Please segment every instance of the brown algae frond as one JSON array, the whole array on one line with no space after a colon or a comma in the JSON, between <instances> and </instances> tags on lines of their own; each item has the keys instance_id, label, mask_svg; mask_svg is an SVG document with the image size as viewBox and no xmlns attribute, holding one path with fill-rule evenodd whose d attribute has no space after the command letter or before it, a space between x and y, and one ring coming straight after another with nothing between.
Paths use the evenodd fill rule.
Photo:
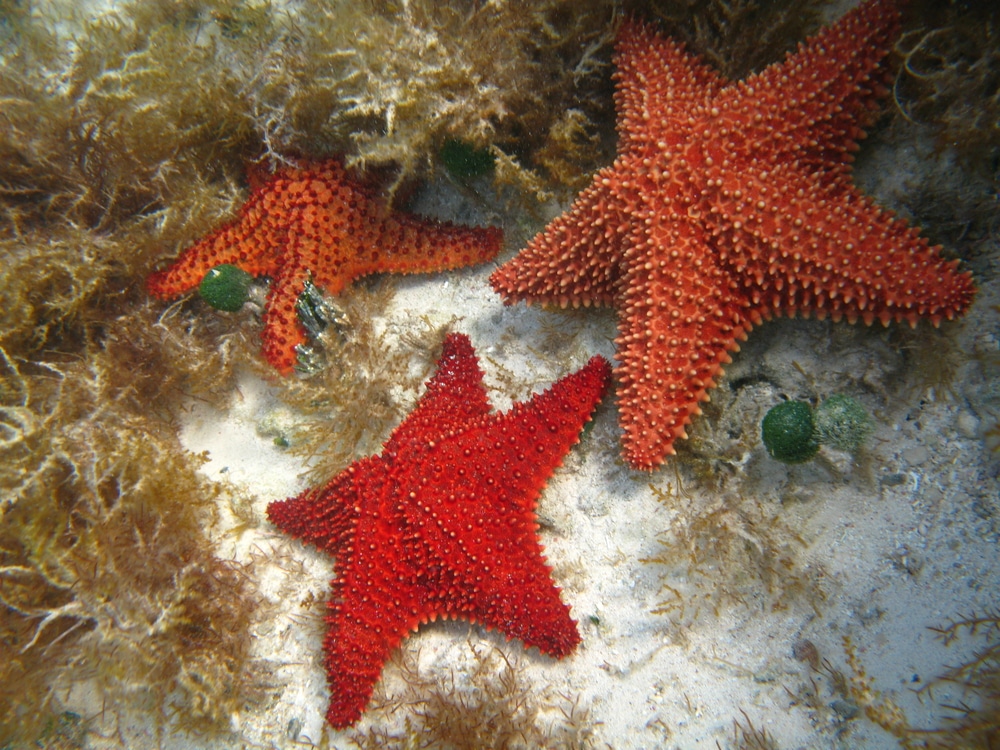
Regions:
<instances>
[{"instance_id":1,"label":"brown algae frond","mask_svg":"<svg viewBox=\"0 0 1000 750\"><path fill-rule=\"evenodd\" d=\"M20 363L5 354L2 374L0 484L5 490L0 539L0 648L3 652L0 686L8 712L0 740L33 740L50 714L58 712L70 687L81 683L118 711L148 710L164 725L171 702L183 710L186 728L226 730L235 714L257 693L259 682L249 656L249 628L258 604L248 569L217 557L207 535L223 488L207 484L197 471L202 459L183 452L176 441L165 394L196 382L169 374L173 358L195 367L211 364L214 349L201 349L179 336L165 336L194 352L186 357L158 342L166 331L141 314L116 321L101 346L89 347L79 356Z\"/></svg>"},{"instance_id":2,"label":"brown algae frond","mask_svg":"<svg viewBox=\"0 0 1000 750\"><path fill-rule=\"evenodd\" d=\"M252 82L251 99L265 140L273 149L314 154L319 151L346 151L349 164L365 167L391 165L399 171L392 193L403 179L425 173L447 141L454 140L479 149L494 148L526 160L528 167L560 163L562 152L579 146L580 130L587 131L608 106L607 98L596 95L604 84L611 34L611 9L600 1L571 5L561 0L469 4L423 0L402 3L369 1L303 5L300 16L289 20L289 33L271 51L263 73ZM575 130L556 126L573 109Z\"/></svg>"}]
</instances>

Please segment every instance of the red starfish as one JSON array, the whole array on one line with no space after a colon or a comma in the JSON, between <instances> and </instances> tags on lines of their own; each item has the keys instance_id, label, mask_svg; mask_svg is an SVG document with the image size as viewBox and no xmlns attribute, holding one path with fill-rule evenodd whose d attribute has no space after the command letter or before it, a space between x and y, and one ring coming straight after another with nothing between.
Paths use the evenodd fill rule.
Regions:
<instances>
[{"instance_id":1,"label":"red starfish","mask_svg":"<svg viewBox=\"0 0 1000 750\"><path fill-rule=\"evenodd\" d=\"M296 347L305 340L296 312L296 303L308 279L334 296L354 279L374 272L419 273L452 269L488 261L499 252L503 233L498 228L471 228L421 218L401 212L389 212L369 188L350 178L340 160L331 159L294 168L284 167L264 181L257 181L238 218L189 247L169 269L151 274L146 285L152 295L168 299L197 286L208 271L221 264L233 264L255 276L273 276L264 314L263 352L266 359L281 372L289 372L296 362Z\"/></svg>"},{"instance_id":2,"label":"red starfish","mask_svg":"<svg viewBox=\"0 0 1000 750\"><path fill-rule=\"evenodd\" d=\"M568 305L613 305L619 310L618 395L625 458L636 468L652 470L670 454L731 356L753 326L775 315L812 315L880 322L952 319L967 309L975 292L971 280L904 222L881 210L854 187L850 179L850 158L884 91L881 64L898 30L898 12L890 0L875 0L855 8L779 63L744 81L729 82L649 26L631 20L622 27L616 49L619 148L615 164L600 171L566 214L557 218L516 257L495 272L490 281L508 304L521 300Z\"/></svg>"},{"instance_id":3,"label":"red starfish","mask_svg":"<svg viewBox=\"0 0 1000 750\"><path fill-rule=\"evenodd\" d=\"M578 437L607 386L611 365L596 356L581 370L558 381L551 388L504 413L491 413L477 360L467 335L449 334L437 370L416 408L388 439L382 454L357 461L321 488L310 489L293 499L270 503L266 512L274 525L338 558L324 645L331 697L327 718L335 728L350 725L360 717L390 652L421 623L441 617L479 622L557 658L570 654L580 639L568 607L562 603L539 544L534 509L542 487Z\"/></svg>"}]
</instances>

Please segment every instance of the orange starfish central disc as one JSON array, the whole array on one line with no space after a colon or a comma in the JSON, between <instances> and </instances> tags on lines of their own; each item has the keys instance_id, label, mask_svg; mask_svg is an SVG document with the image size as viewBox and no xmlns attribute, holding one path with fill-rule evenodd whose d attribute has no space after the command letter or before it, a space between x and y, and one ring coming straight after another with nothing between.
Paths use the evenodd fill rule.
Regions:
<instances>
[{"instance_id":1,"label":"orange starfish central disc","mask_svg":"<svg viewBox=\"0 0 1000 750\"><path fill-rule=\"evenodd\" d=\"M420 273L453 269L488 261L499 252L503 233L497 228L466 227L387 210L369 188L350 178L340 160L334 159L284 168L255 186L236 220L209 235L185 251L172 266L147 278L148 291L159 298L171 298L197 286L209 270L221 264L233 264L253 275L273 277L264 313L263 354L281 372L289 372L296 362L296 347L304 341L304 333L296 312L296 304L308 280L334 296L355 279L375 272Z\"/></svg>"},{"instance_id":2,"label":"orange starfish central disc","mask_svg":"<svg viewBox=\"0 0 1000 750\"><path fill-rule=\"evenodd\" d=\"M972 281L904 222L882 210L852 186L849 156L873 119L877 99L884 95L882 63L898 30L898 12L891 0L873 0L854 9L780 62L743 81L730 82L647 25L629 20L622 27L615 52L619 146L615 164L600 171L566 214L557 218L516 257L492 274L491 283L508 304L522 300L563 305L614 305L619 312L618 395L625 459L637 469L654 469L671 453L734 350L755 324L773 316L802 314L874 322L951 319L967 310L974 293Z\"/></svg>"},{"instance_id":3,"label":"orange starfish central disc","mask_svg":"<svg viewBox=\"0 0 1000 750\"><path fill-rule=\"evenodd\" d=\"M476 621L558 658L570 653L581 639L553 581L537 536L536 501L547 480L571 448L606 389L610 376L610 364L596 356L583 368L505 413L492 413L474 352L467 335L449 334L436 370L421 401L385 444L382 454L355 462L324 487L307 490L297 498L271 503L266 510L270 521L287 533L336 556L337 576L333 582L324 645L331 697L327 718L334 727L345 727L359 719L391 650L422 623L441 617Z\"/></svg>"}]
</instances>

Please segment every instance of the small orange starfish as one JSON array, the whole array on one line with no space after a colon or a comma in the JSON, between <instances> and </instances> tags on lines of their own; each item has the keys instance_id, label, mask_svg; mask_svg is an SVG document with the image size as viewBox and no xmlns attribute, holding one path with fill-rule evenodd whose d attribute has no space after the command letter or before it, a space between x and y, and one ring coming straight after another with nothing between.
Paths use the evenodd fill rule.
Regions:
<instances>
[{"instance_id":1,"label":"small orange starfish","mask_svg":"<svg viewBox=\"0 0 1000 750\"><path fill-rule=\"evenodd\" d=\"M172 298L197 286L209 270L221 264L233 264L255 276L267 275L273 277L264 312L263 356L282 373L290 372L296 361L296 347L304 341L304 332L296 314L296 303L308 280L335 296L354 279L376 272L419 273L458 268L491 260L500 250L503 232L497 228L465 227L388 210L371 189L350 178L340 159L331 159L281 169L264 181L256 183L238 218L189 247L169 269L151 274L147 281L148 292L159 298Z\"/></svg>"}]
</instances>

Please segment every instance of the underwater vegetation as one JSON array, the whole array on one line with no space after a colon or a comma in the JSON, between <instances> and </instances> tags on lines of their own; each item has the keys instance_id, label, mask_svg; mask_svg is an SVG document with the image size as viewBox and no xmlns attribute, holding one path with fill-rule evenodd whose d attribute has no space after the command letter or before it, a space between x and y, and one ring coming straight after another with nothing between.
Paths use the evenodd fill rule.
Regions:
<instances>
[{"instance_id":1,"label":"underwater vegetation","mask_svg":"<svg viewBox=\"0 0 1000 750\"><path fill-rule=\"evenodd\" d=\"M401 183L434 167L437 155L450 142L459 142L475 150L492 150L499 161L495 174L497 181L517 180L520 187L556 179L578 179L579 159L591 144L595 122L607 114L610 102L598 95L606 84L607 54L611 38L612 5L599 0L571 3L559 0L477 3L421 1L401 2L366 0L362 2L304 3L280 42L271 46L262 62L263 74L249 82L250 99L265 142L273 153L344 151L349 165L365 168L391 166L397 173L388 193L392 194Z\"/></svg>"},{"instance_id":2,"label":"underwater vegetation","mask_svg":"<svg viewBox=\"0 0 1000 750\"><path fill-rule=\"evenodd\" d=\"M786 685L784 689L791 701L790 705L808 710L817 724L841 725L865 717L884 728L905 726L905 718L895 701L872 688L872 680L866 673L857 656L855 647L850 637L844 637L843 642L847 663L846 671L839 668L828 658L822 655L816 645L808 639L799 639L792 644L791 653L795 660L803 664L806 670L805 681L792 687Z\"/></svg>"},{"instance_id":3,"label":"underwater vegetation","mask_svg":"<svg viewBox=\"0 0 1000 750\"><path fill-rule=\"evenodd\" d=\"M357 285L320 309L318 323L312 326L314 346L304 359L311 364L305 377L282 378L275 383L280 399L299 415L294 427L281 437L286 440L290 451L309 460L309 481L324 482L342 470L358 456L376 453L390 433L412 406L420 386L429 375L446 327L426 323L391 347L386 331L378 331L375 324L378 313L386 307L396 290L391 280L383 279L374 283ZM270 375L262 366L261 375Z\"/></svg>"},{"instance_id":4,"label":"underwater vegetation","mask_svg":"<svg viewBox=\"0 0 1000 750\"><path fill-rule=\"evenodd\" d=\"M975 639L978 645L965 661L949 668L920 689L919 695L936 706L939 717L937 725L932 727L914 727L890 698L871 688L871 683L849 640L845 640L848 662L852 670L851 689L868 718L899 739L901 747L907 750L950 750L957 747L966 750L988 750L1000 743L1000 610L993 608L981 613L955 617L945 625L931 627L946 646L963 639ZM946 686L959 690L960 696L957 701L941 702L933 696Z\"/></svg>"},{"instance_id":5,"label":"underwater vegetation","mask_svg":"<svg viewBox=\"0 0 1000 750\"><path fill-rule=\"evenodd\" d=\"M422 675L413 657L406 651L393 659L405 685L390 696L382 685L377 688L370 712L406 712L405 726L400 732L390 732L377 726L352 734L353 742L363 750L389 750L409 748L451 748L455 750L508 750L538 748L558 748L566 750L581 750L595 746L587 709L574 698L539 689L523 678L521 659L514 653L505 653L498 649L470 644L468 648L471 667L460 674L455 672L430 676Z\"/></svg>"},{"instance_id":6,"label":"underwater vegetation","mask_svg":"<svg viewBox=\"0 0 1000 750\"><path fill-rule=\"evenodd\" d=\"M989 2L943 3L923 0L913 4L911 30L905 33L896 46L903 61L892 91L899 111L906 119L931 127L940 146L955 149L971 171L995 171L995 164L990 164L1000 151L1000 8Z\"/></svg>"},{"instance_id":7,"label":"underwater vegetation","mask_svg":"<svg viewBox=\"0 0 1000 750\"><path fill-rule=\"evenodd\" d=\"M785 401L769 410L761 423L762 440L770 456L776 460L791 464L801 463L812 459L819 450L819 443L813 411L810 405L801 401Z\"/></svg>"},{"instance_id":8,"label":"underwater vegetation","mask_svg":"<svg viewBox=\"0 0 1000 750\"><path fill-rule=\"evenodd\" d=\"M175 431L182 396L218 399L232 386L232 353L245 349L243 330L224 331L187 310L147 307L140 282L154 256L230 211L235 191L229 169L240 162L250 121L233 113L233 90L207 45L194 44L190 8L153 2L122 5L119 11L92 18L77 16L73 6L4 3L0 108L0 245L5 261L0 309L0 489L0 633L0 743L31 743L41 738L76 685L94 694L106 731L123 712L146 710L161 729L177 713L189 729L228 731L234 716L259 695L262 679L251 663L249 631L258 603L249 569L219 557L207 534L226 491L197 474L203 459L183 452ZM88 41L78 45L56 32L58 18Z\"/></svg>"},{"instance_id":9,"label":"underwater vegetation","mask_svg":"<svg viewBox=\"0 0 1000 750\"><path fill-rule=\"evenodd\" d=\"M6 260L0 328L3 345L27 352L55 345L61 336L73 337L90 318L102 319L101 307L125 304L154 257L185 239L194 227L208 227L233 208L237 167L248 152L250 121L235 101L233 83L221 73L210 46L197 44L193 20L171 2L125 3L118 12L91 19L77 17L72 5L7 4L7 29L0 46L5 71L0 81L0 244ZM55 31L60 18L87 42L79 45Z\"/></svg>"},{"instance_id":10,"label":"underwater vegetation","mask_svg":"<svg viewBox=\"0 0 1000 750\"><path fill-rule=\"evenodd\" d=\"M211 269L206 273L198 287L198 295L216 309L228 312L238 312L248 300L253 278L250 274L231 264L221 264Z\"/></svg>"},{"instance_id":11,"label":"underwater vegetation","mask_svg":"<svg viewBox=\"0 0 1000 750\"><path fill-rule=\"evenodd\" d=\"M739 750L778 750L778 745L766 729L756 727L748 716L741 710L745 727L740 719L733 719L733 742L726 746ZM721 750L721 746L717 739L716 746Z\"/></svg>"},{"instance_id":12,"label":"underwater vegetation","mask_svg":"<svg viewBox=\"0 0 1000 750\"><path fill-rule=\"evenodd\" d=\"M931 627L946 646L963 639L975 639L978 644L969 657L928 682L916 692L921 699L933 704L939 717L937 725L932 727L914 726L892 697L876 689L857 652L857 646L849 636L842 639L847 663L847 672L836 667L808 640L797 641L792 648L793 656L809 668L808 683L794 691L786 688L795 705L807 707L821 714L835 713L842 719L851 720L863 716L897 738L904 750L975 750L995 748L1000 740L1000 610L988 609L982 613L956 617L944 625ZM934 697L946 686L958 690L960 697L943 702Z\"/></svg>"},{"instance_id":13,"label":"underwater vegetation","mask_svg":"<svg viewBox=\"0 0 1000 750\"><path fill-rule=\"evenodd\" d=\"M179 449L170 405L188 387L209 397L213 388L225 382L226 363L195 320L162 321L147 307L128 315L107 321L106 329L76 353L25 362L2 352L0 484L4 489L0 541L0 702L4 707L2 742L36 738L75 685L86 685L98 698L119 710L143 708L162 726L174 711L183 713L186 728L227 729L233 716L259 695L262 682L249 656L249 630L259 606L250 569L218 557L207 535L226 489L206 482L196 471L202 460ZM211 384L196 371L212 367L220 383Z\"/></svg>"},{"instance_id":14,"label":"underwater vegetation","mask_svg":"<svg viewBox=\"0 0 1000 750\"><path fill-rule=\"evenodd\" d=\"M844 394L836 394L824 400L815 410L815 419L817 438L819 442L849 453L855 453L863 446L874 430L873 420L862 404L852 397Z\"/></svg>"},{"instance_id":15,"label":"underwater vegetation","mask_svg":"<svg viewBox=\"0 0 1000 750\"><path fill-rule=\"evenodd\" d=\"M971 659L952 667L923 688L923 692L933 701L934 690L946 684L958 687L962 692L961 700L953 704L939 704L944 713L941 726L937 728L912 730L902 739L905 748L926 748L930 750L940 750L960 746L972 749L997 747L1000 742L1000 609L992 609L979 614L956 617L945 625L932 628L946 646L962 639L976 639L979 645L973 652Z\"/></svg>"},{"instance_id":16,"label":"underwater vegetation","mask_svg":"<svg viewBox=\"0 0 1000 750\"><path fill-rule=\"evenodd\" d=\"M821 564L803 561L801 553L806 543L780 514L780 508L752 498L745 498L731 491L718 493L711 499L683 492L678 473L678 481L663 488L649 485L655 496L671 513L670 526L657 537L659 553L642 561L665 568L661 583L662 598L652 613L666 615L674 625L687 626L701 618L715 616L728 607L762 608L766 611L786 609L793 601L804 602L816 611L827 596L823 586L825 572Z\"/></svg>"}]
</instances>

